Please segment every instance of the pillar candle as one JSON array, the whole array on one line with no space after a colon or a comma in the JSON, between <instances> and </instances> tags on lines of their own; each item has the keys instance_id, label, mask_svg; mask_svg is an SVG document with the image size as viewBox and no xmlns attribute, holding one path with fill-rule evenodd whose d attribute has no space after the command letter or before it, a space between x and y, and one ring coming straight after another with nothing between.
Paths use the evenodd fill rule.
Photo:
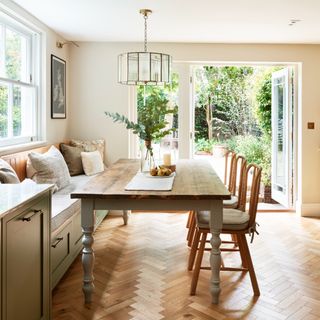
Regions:
<instances>
[{"instance_id":1,"label":"pillar candle","mask_svg":"<svg viewBox=\"0 0 320 320\"><path fill-rule=\"evenodd\" d=\"M171 154L169 153L165 153L163 156L163 164L166 166L170 166L171 164Z\"/></svg>"}]
</instances>

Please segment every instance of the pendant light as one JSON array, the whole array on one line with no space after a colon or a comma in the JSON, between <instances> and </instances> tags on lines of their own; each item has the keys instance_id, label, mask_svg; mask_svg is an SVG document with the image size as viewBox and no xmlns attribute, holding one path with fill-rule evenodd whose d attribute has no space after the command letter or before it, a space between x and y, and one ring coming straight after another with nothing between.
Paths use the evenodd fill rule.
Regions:
<instances>
[{"instance_id":1,"label":"pendant light","mask_svg":"<svg viewBox=\"0 0 320 320\"><path fill-rule=\"evenodd\" d=\"M155 52L147 52L147 22L148 16L153 12L149 9L141 9L139 13L143 15L144 21L144 52L129 52L118 55L118 82L122 84L131 85L161 85L171 82L171 56L167 54Z\"/></svg>"}]
</instances>

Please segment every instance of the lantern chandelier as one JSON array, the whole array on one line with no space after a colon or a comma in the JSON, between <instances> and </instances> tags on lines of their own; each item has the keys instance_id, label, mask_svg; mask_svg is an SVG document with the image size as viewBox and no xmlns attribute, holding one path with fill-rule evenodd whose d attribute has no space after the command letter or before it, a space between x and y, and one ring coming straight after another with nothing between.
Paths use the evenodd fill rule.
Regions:
<instances>
[{"instance_id":1,"label":"lantern chandelier","mask_svg":"<svg viewBox=\"0 0 320 320\"><path fill-rule=\"evenodd\" d=\"M167 54L147 51L147 22L148 16L153 12L149 9L141 9L139 14L142 14L144 19L144 52L131 52L120 54L118 57L118 69L119 83L129 85L161 85L171 82L171 56Z\"/></svg>"}]
</instances>

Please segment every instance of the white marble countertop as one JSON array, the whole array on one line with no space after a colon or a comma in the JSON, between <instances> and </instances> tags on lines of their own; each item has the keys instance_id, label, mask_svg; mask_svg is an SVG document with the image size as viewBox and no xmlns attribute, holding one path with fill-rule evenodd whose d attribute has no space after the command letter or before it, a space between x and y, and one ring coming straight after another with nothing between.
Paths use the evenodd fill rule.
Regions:
<instances>
[{"instance_id":1,"label":"white marble countertop","mask_svg":"<svg viewBox=\"0 0 320 320\"><path fill-rule=\"evenodd\" d=\"M0 218L3 218L3 216L10 212L15 208L22 205L26 202L40 195L53 187L53 185L49 184L24 183L23 183L19 184L0 184Z\"/></svg>"}]
</instances>

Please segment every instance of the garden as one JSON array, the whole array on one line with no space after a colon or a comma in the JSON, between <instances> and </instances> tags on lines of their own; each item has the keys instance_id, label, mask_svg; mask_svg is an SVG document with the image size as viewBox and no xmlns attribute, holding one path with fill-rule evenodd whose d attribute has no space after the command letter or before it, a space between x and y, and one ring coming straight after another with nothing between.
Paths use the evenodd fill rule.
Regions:
<instances>
[{"instance_id":1,"label":"garden","mask_svg":"<svg viewBox=\"0 0 320 320\"><path fill-rule=\"evenodd\" d=\"M225 66L221 67L211 66L198 67L196 71L195 88L195 149L197 154L211 154L217 145L222 146L244 156L249 163L256 163L263 168L262 181L265 186L271 186L271 95L272 73L280 68L274 67L251 67Z\"/></svg>"}]
</instances>

